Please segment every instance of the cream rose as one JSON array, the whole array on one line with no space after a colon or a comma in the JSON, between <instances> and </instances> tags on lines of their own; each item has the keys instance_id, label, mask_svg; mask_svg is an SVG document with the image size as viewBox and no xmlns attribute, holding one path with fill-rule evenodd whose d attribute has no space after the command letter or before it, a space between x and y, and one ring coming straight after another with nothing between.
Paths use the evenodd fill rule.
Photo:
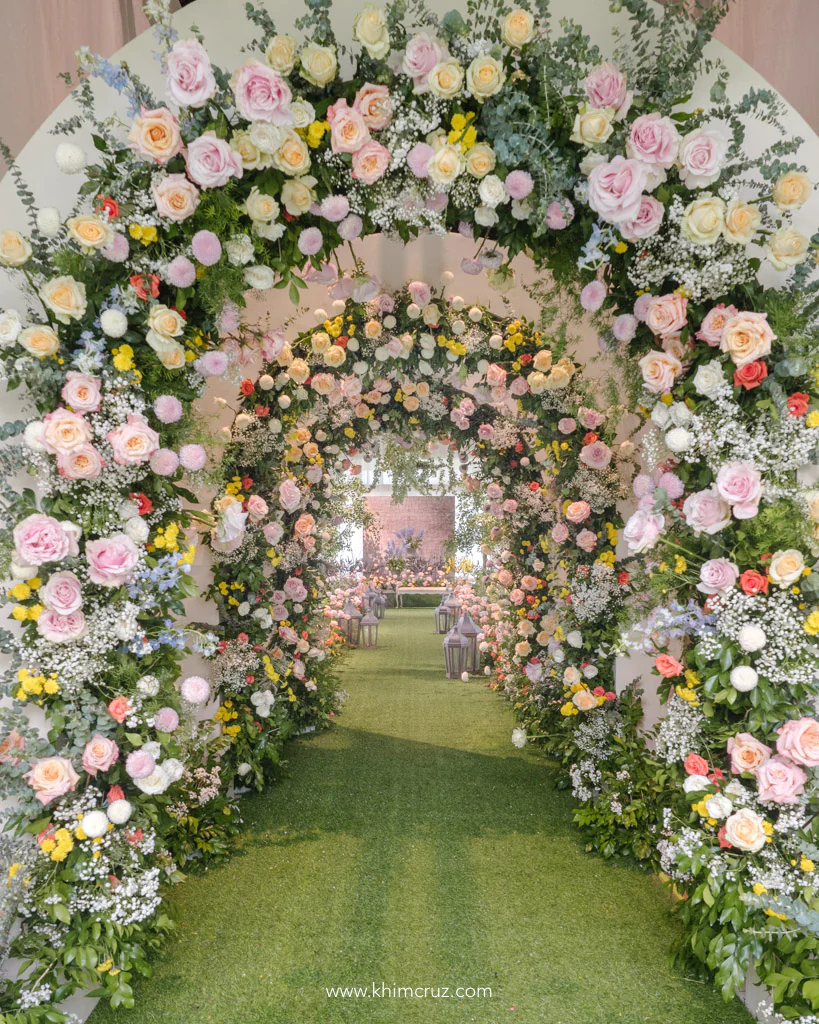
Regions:
<instances>
[{"instance_id":1,"label":"cream rose","mask_svg":"<svg viewBox=\"0 0 819 1024\"><path fill-rule=\"evenodd\" d=\"M130 147L140 155L163 165L183 150L183 144L177 119L169 109L163 107L152 110L142 109L141 114L135 116L128 137Z\"/></svg>"},{"instance_id":2,"label":"cream rose","mask_svg":"<svg viewBox=\"0 0 819 1024\"><path fill-rule=\"evenodd\" d=\"M292 216L299 216L309 211L313 201L314 195L312 188L316 180L306 175L306 177L288 179L281 188L281 199L286 211Z\"/></svg>"},{"instance_id":3,"label":"cream rose","mask_svg":"<svg viewBox=\"0 0 819 1024\"><path fill-rule=\"evenodd\" d=\"M169 339L178 337L184 332L185 322L180 313L162 304L157 304L151 307L148 319L149 327L164 338Z\"/></svg>"},{"instance_id":4,"label":"cream rose","mask_svg":"<svg viewBox=\"0 0 819 1024\"><path fill-rule=\"evenodd\" d=\"M810 242L808 238L793 227L781 228L770 236L766 248L766 253L769 261L776 270L784 271L804 262L808 256Z\"/></svg>"},{"instance_id":5,"label":"cream rose","mask_svg":"<svg viewBox=\"0 0 819 1024\"><path fill-rule=\"evenodd\" d=\"M97 249L109 245L113 238L113 230L108 223L95 214L86 214L69 218L66 223L66 227L69 237L76 241L82 247L88 249Z\"/></svg>"},{"instance_id":6,"label":"cream rose","mask_svg":"<svg viewBox=\"0 0 819 1024\"><path fill-rule=\"evenodd\" d=\"M324 361L326 365L336 368L340 366L345 362L346 356L345 349L337 345L333 345L324 353Z\"/></svg>"},{"instance_id":7,"label":"cream rose","mask_svg":"<svg viewBox=\"0 0 819 1024\"><path fill-rule=\"evenodd\" d=\"M615 112L614 108L598 109L583 106L578 112L575 118L572 134L570 138L573 142L591 147L605 143L611 137L613 130L613 123Z\"/></svg>"},{"instance_id":8,"label":"cream rose","mask_svg":"<svg viewBox=\"0 0 819 1024\"><path fill-rule=\"evenodd\" d=\"M308 43L302 50L299 57L303 77L312 84L321 87L325 86L335 78L338 70L338 62L335 47Z\"/></svg>"},{"instance_id":9,"label":"cream rose","mask_svg":"<svg viewBox=\"0 0 819 1024\"><path fill-rule=\"evenodd\" d=\"M230 140L230 148L240 156L243 168L251 170L260 169L268 166L272 162L270 155L262 152L252 139L248 130L242 129L234 132Z\"/></svg>"},{"instance_id":10,"label":"cream rose","mask_svg":"<svg viewBox=\"0 0 819 1024\"><path fill-rule=\"evenodd\" d=\"M587 711L598 707L598 702L596 697L587 689L582 689L575 693L572 698L572 703L581 711Z\"/></svg>"},{"instance_id":11,"label":"cream rose","mask_svg":"<svg viewBox=\"0 0 819 1024\"><path fill-rule=\"evenodd\" d=\"M32 355L42 358L53 355L58 351L60 343L57 333L50 327L46 325L37 325L24 329L19 335L17 340L21 347Z\"/></svg>"},{"instance_id":12,"label":"cream rose","mask_svg":"<svg viewBox=\"0 0 819 1024\"><path fill-rule=\"evenodd\" d=\"M70 276L61 276L47 281L39 290L40 297L46 306L52 311L59 322L67 324L72 320L78 320L84 316L86 309L86 289L84 283L79 282Z\"/></svg>"},{"instance_id":13,"label":"cream rose","mask_svg":"<svg viewBox=\"0 0 819 1024\"><path fill-rule=\"evenodd\" d=\"M681 233L687 240L697 244L713 244L722 234L725 224L726 204L721 198L705 193L686 207L681 223Z\"/></svg>"},{"instance_id":14,"label":"cream rose","mask_svg":"<svg viewBox=\"0 0 819 1024\"><path fill-rule=\"evenodd\" d=\"M245 202L245 211L252 221L259 223L268 223L277 218L280 211L279 203L270 195L261 192L254 185Z\"/></svg>"},{"instance_id":15,"label":"cream rose","mask_svg":"<svg viewBox=\"0 0 819 1024\"><path fill-rule=\"evenodd\" d=\"M774 202L780 211L785 212L801 208L811 195L813 188L810 178L802 172L792 171L781 176L774 185L772 196Z\"/></svg>"},{"instance_id":16,"label":"cream rose","mask_svg":"<svg viewBox=\"0 0 819 1024\"><path fill-rule=\"evenodd\" d=\"M553 359L551 350L547 349L541 349L535 354L533 362L534 369L539 371L546 372L551 368Z\"/></svg>"},{"instance_id":17,"label":"cream rose","mask_svg":"<svg viewBox=\"0 0 819 1024\"><path fill-rule=\"evenodd\" d=\"M475 58L468 67L466 74L466 86L471 95L480 102L489 97L499 92L505 81L506 77L501 63L491 55L485 54Z\"/></svg>"},{"instance_id":18,"label":"cream rose","mask_svg":"<svg viewBox=\"0 0 819 1024\"><path fill-rule=\"evenodd\" d=\"M725 839L734 847L744 852L755 853L762 849L766 842L767 836L763 825L764 819L750 808L743 808L728 817L725 826Z\"/></svg>"},{"instance_id":19,"label":"cream rose","mask_svg":"<svg viewBox=\"0 0 819 1024\"><path fill-rule=\"evenodd\" d=\"M439 98L450 99L458 95L463 87L464 71L455 59L448 59L435 65L428 75L428 82L430 91Z\"/></svg>"},{"instance_id":20,"label":"cream rose","mask_svg":"<svg viewBox=\"0 0 819 1024\"><path fill-rule=\"evenodd\" d=\"M430 179L438 185L451 185L463 171L465 166L465 161L463 155L458 147L446 143L433 154L428 165L427 172Z\"/></svg>"},{"instance_id":21,"label":"cream rose","mask_svg":"<svg viewBox=\"0 0 819 1024\"><path fill-rule=\"evenodd\" d=\"M10 267L16 267L24 265L32 255L32 248L28 240L18 232L12 229L6 229L0 233L0 264Z\"/></svg>"},{"instance_id":22,"label":"cream rose","mask_svg":"<svg viewBox=\"0 0 819 1024\"><path fill-rule=\"evenodd\" d=\"M185 349L178 341L167 339L149 330L146 336L146 341L155 353L164 367L173 370L183 368L186 364Z\"/></svg>"},{"instance_id":23,"label":"cream rose","mask_svg":"<svg viewBox=\"0 0 819 1024\"><path fill-rule=\"evenodd\" d=\"M311 161L308 147L304 140L292 129L286 129L283 139L279 147L273 155L273 163L281 172L295 177L305 174L311 166Z\"/></svg>"},{"instance_id":24,"label":"cream rose","mask_svg":"<svg viewBox=\"0 0 819 1024\"><path fill-rule=\"evenodd\" d=\"M491 147L485 143L476 143L466 152L466 171L475 178L482 178L493 171L496 165L496 155Z\"/></svg>"},{"instance_id":25,"label":"cream rose","mask_svg":"<svg viewBox=\"0 0 819 1024\"><path fill-rule=\"evenodd\" d=\"M799 550L793 549L775 551L769 563L768 574L773 583L783 589L796 583L801 577L805 568L804 558Z\"/></svg>"},{"instance_id":26,"label":"cream rose","mask_svg":"<svg viewBox=\"0 0 819 1024\"><path fill-rule=\"evenodd\" d=\"M191 216L195 211L200 201L200 193L196 186L183 174L170 174L152 183L152 193L158 215L174 222L180 222Z\"/></svg>"},{"instance_id":27,"label":"cream rose","mask_svg":"<svg viewBox=\"0 0 819 1024\"><path fill-rule=\"evenodd\" d=\"M761 214L757 206L736 199L729 204L725 214L724 235L728 241L734 244L742 244L746 245L752 242L761 222Z\"/></svg>"},{"instance_id":28,"label":"cream rose","mask_svg":"<svg viewBox=\"0 0 819 1024\"><path fill-rule=\"evenodd\" d=\"M533 40L535 33L534 17L528 10L518 8L511 11L504 19L501 25L501 37L508 46L515 48L522 47Z\"/></svg>"},{"instance_id":29,"label":"cream rose","mask_svg":"<svg viewBox=\"0 0 819 1024\"><path fill-rule=\"evenodd\" d=\"M726 322L723 328L720 344L720 350L729 354L736 366L740 367L771 354L771 343L777 339L767 321L767 313L741 312Z\"/></svg>"},{"instance_id":30,"label":"cream rose","mask_svg":"<svg viewBox=\"0 0 819 1024\"><path fill-rule=\"evenodd\" d=\"M268 64L282 75L287 75L295 68L297 61L297 41L289 35L274 35L268 44L265 54Z\"/></svg>"},{"instance_id":31,"label":"cream rose","mask_svg":"<svg viewBox=\"0 0 819 1024\"><path fill-rule=\"evenodd\" d=\"M366 3L355 18L353 28L355 39L362 44L372 58L381 59L389 53L390 47L390 39L383 11L372 4Z\"/></svg>"},{"instance_id":32,"label":"cream rose","mask_svg":"<svg viewBox=\"0 0 819 1024\"><path fill-rule=\"evenodd\" d=\"M654 394L662 394L670 391L676 378L682 372L682 366L679 359L669 353L658 351L653 351L648 353L639 360L639 365L641 369L646 390Z\"/></svg>"}]
</instances>

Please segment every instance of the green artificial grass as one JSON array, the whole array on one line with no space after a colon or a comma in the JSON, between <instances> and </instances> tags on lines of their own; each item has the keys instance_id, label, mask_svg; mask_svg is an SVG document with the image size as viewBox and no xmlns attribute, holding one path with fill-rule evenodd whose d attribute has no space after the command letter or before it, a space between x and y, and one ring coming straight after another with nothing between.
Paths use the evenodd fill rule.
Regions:
<instances>
[{"instance_id":1,"label":"green artificial grass","mask_svg":"<svg viewBox=\"0 0 819 1024\"><path fill-rule=\"evenodd\" d=\"M231 863L189 880L170 894L180 925L150 979L136 985L137 1009L127 1012L98 1006L90 1024L348 1024L499 1024L733 1024L752 1020L739 1004L725 1005L709 984L688 979L668 964L668 949L676 933L667 893L656 879L634 867L616 865L585 853L579 833L571 824L572 800L554 789L554 776L536 751L511 746L512 715L481 680L445 680L440 637L433 634L431 610L387 611L376 650L353 652L344 666L344 685L352 697L333 730L296 741L290 750L291 776L265 793L244 799L245 828ZM490 987L490 998L328 998L327 986Z\"/></svg>"}]
</instances>

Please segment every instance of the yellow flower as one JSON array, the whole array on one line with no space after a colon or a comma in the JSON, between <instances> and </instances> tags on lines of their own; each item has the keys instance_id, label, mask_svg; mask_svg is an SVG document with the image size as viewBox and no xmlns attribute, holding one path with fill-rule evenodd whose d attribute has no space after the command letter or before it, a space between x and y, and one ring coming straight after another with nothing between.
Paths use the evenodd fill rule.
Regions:
<instances>
[{"instance_id":1,"label":"yellow flower","mask_svg":"<svg viewBox=\"0 0 819 1024\"><path fill-rule=\"evenodd\" d=\"M814 862L803 854L800 859L800 868L803 872L810 873L814 871L815 867Z\"/></svg>"},{"instance_id":2,"label":"yellow flower","mask_svg":"<svg viewBox=\"0 0 819 1024\"><path fill-rule=\"evenodd\" d=\"M819 410L812 410L807 416L805 421L807 426L811 428L819 427Z\"/></svg>"},{"instance_id":3,"label":"yellow flower","mask_svg":"<svg viewBox=\"0 0 819 1024\"><path fill-rule=\"evenodd\" d=\"M759 883L755 883L753 887L753 891L756 895L760 896L766 894L767 890L763 884Z\"/></svg>"},{"instance_id":4,"label":"yellow flower","mask_svg":"<svg viewBox=\"0 0 819 1024\"><path fill-rule=\"evenodd\" d=\"M8 592L8 596L18 601L23 601L27 599L31 596L31 589L25 582L19 582Z\"/></svg>"},{"instance_id":5,"label":"yellow flower","mask_svg":"<svg viewBox=\"0 0 819 1024\"><path fill-rule=\"evenodd\" d=\"M813 636L819 635L819 608L817 608L808 616L803 625L804 631Z\"/></svg>"}]
</instances>

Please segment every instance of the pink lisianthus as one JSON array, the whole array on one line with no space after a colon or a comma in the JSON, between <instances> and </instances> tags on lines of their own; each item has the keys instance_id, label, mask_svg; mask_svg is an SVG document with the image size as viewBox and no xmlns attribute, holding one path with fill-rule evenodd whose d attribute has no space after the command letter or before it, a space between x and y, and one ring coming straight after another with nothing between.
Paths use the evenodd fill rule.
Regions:
<instances>
[{"instance_id":1,"label":"pink lisianthus","mask_svg":"<svg viewBox=\"0 0 819 1024\"><path fill-rule=\"evenodd\" d=\"M414 86L413 90L417 95L429 91L428 75L438 63L442 62L447 52L446 45L440 40L423 32L411 38L407 43L401 67L404 73L413 80Z\"/></svg>"},{"instance_id":2,"label":"pink lisianthus","mask_svg":"<svg viewBox=\"0 0 819 1024\"><path fill-rule=\"evenodd\" d=\"M241 178L243 174L243 165L240 157L225 140L219 139L214 131L208 131L188 144L186 165L190 178L202 188L223 187L232 177Z\"/></svg>"},{"instance_id":3,"label":"pink lisianthus","mask_svg":"<svg viewBox=\"0 0 819 1024\"><path fill-rule=\"evenodd\" d=\"M284 531L282 525L277 522L270 522L265 525L262 531L266 541L268 544L273 545L277 544L282 538Z\"/></svg>"},{"instance_id":4,"label":"pink lisianthus","mask_svg":"<svg viewBox=\"0 0 819 1024\"><path fill-rule=\"evenodd\" d=\"M506 382L507 376L507 372L502 366L493 363L489 365L486 371L486 382L488 386L493 388L502 387Z\"/></svg>"},{"instance_id":5,"label":"pink lisianthus","mask_svg":"<svg viewBox=\"0 0 819 1024\"><path fill-rule=\"evenodd\" d=\"M143 416L137 413L130 413L126 422L108 433L107 438L112 448L115 462L120 465L135 465L148 461L159 448L159 434L151 428Z\"/></svg>"},{"instance_id":6,"label":"pink lisianthus","mask_svg":"<svg viewBox=\"0 0 819 1024\"><path fill-rule=\"evenodd\" d=\"M564 543L568 538L569 534L569 530L565 523L559 521L552 529L550 534L553 541L558 544Z\"/></svg>"},{"instance_id":7,"label":"pink lisianthus","mask_svg":"<svg viewBox=\"0 0 819 1024\"><path fill-rule=\"evenodd\" d=\"M281 74L272 68L255 60L251 60L235 71L230 81L230 86L234 95L236 107L240 115L249 121L264 122L280 126L293 125L294 117L291 109L292 93L288 84Z\"/></svg>"},{"instance_id":8,"label":"pink lisianthus","mask_svg":"<svg viewBox=\"0 0 819 1024\"><path fill-rule=\"evenodd\" d=\"M97 732L88 741L85 746L82 759L83 767L88 774L95 776L99 771L106 772L117 761L119 754L119 748L113 740Z\"/></svg>"},{"instance_id":9,"label":"pink lisianthus","mask_svg":"<svg viewBox=\"0 0 819 1024\"><path fill-rule=\"evenodd\" d=\"M288 478L279 485L279 502L282 508L288 512L293 512L299 507L302 498L302 494L298 486L292 479Z\"/></svg>"},{"instance_id":10,"label":"pink lisianthus","mask_svg":"<svg viewBox=\"0 0 819 1024\"><path fill-rule=\"evenodd\" d=\"M61 398L76 412L83 413L94 412L99 409L101 400L100 379L71 370L66 375L66 382L61 391Z\"/></svg>"},{"instance_id":11,"label":"pink lisianthus","mask_svg":"<svg viewBox=\"0 0 819 1024\"><path fill-rule=\"evenodd\" d=\"M786 805L799 804L799 796L804 792L807 776L803 769L790 760L780 756L774 756L763 763L755 772L758 786L758 799L763 802L769 802Z\"/></svg>"},{"instance_id":12,"label":"pink lisianthus","mask_svg":"<svg viewBox=\"0 0 819 1024\"><path fill-rule=\"evenodd\" d=\"M575 211L573 205L567 198L561 201L554 200L549 206L546 211L545 222L548 228L552 230L562 230L566 229L573 219Z\"/></svg>"},{"instance_id":13,"label":"pink lisianthus","mask_svg":"<svg viewBox=\"0 0 819 1024\"><path fill-rule=\"evenodd\" d=\"M490 424L481 424L478 428L478 436L480 440L488 441L491 440L494 435L494 427Z\"/></svg>"},{"instance_id":14,"label":"pink lisianthus","mask_svg":"<svg viewBox=\"0 0 819 1024\"><path fill-rule=\"evenodd\" d=\"M79 780L79 776L69 759L61 756L55 756L38 759L23 777L35 792L36 799L45 806L58 797L70 791L74 791Z\"/></svg>"},{"instance_id":15,"label":"pink lisianthus","mask_svg":"<svg viewBox=\"0 0 819 1024\"><path fill-rule=\"evenodd\" d=\"M288 599L300 603L306 599L308 592L303 582L297 577L289 577L285 582L283 586L283 590Z\"/></svg>"},{"instance_id":16,"label":"pink lisianthus","mask_svg":"<svg viewBox=\"0 0 819 1024\"><path fill-rule=\"evenodd\" d=\"M615 224L632 222L639 216L643 193L647 184L647 167L640 162L617 155L609 162L600 164L593 168L588 177L588 204L604 221Z\"/></svg>"},{"instance_id":17,"label":"pink lisianthus","mask_svg":"<svg viewBox=\"0 0 819 1024\"><path fill-rule=\"evenodd\" d=\"M581 424L588 430L594 430L601 425L605 420L605 414L591 407L580 406L578 409L578 418Z\"/></svg>"},{"instance_id":18,"label":"pink lisianthus","mask_svg":"<svg viewBox=\"0 0 819 1024\"><path fill-rule=\"evenodd\" d=\"M245 506L250 522L257 525L268 513L268 504L261 496L256 494L249 497L246 502Z\"/></svg>"},{"instance_id":19,"label":"pink lisianthus","mask_svg":"<svg viewBox=\"0 0 819 1024\"><path fill-rule=\"evenodd\" d=\"M575 539L575 543L583 550L588 553L592 552L596 546L597 542L597 536L592 530L584 529L578 533Z\"/></svg>"},{"instance_id":20,"label":"pink lisianthus","mask_svg":"<svg viewBox=\"0 0 819 1024\"><path fill-rule=\"evenodd\" d=\"M664 530L664 519L661 513L655 513L645 509L638 509L629 519L624 528L623 534L631 553L640 553L653 547Z\"/></svg>"},{"instance_id":21,"label":"pink lisianthus","mask_svg":"<svg viewBox=\"0 0 819 1024\"><path fill-rule=\"evenodd\" d=\"M118 587L128 582L131 578L139 560L139 552L133 541L124 534L114 534L109 537L90 541L86 545L85 553L89 569L89 578L93 583L108 587Z\"/></svg>"}]
</instances>

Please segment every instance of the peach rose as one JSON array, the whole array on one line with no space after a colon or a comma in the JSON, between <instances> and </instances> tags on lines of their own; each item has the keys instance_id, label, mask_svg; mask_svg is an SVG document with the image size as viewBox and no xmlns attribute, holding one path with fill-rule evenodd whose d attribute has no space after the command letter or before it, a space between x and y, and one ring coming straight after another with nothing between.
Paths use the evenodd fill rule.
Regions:
<instances>
[{"instance_id":1,"label":"peach rose","mask_svg":"<svg viewBox=\"0 0 819 1024\"><path fill-rule=\"evenodd\" d=\"M46 415L43 420L43 430L39 438L40 442L50 454L65 453L91 442L91 430L83 416L60 407L53 412Z\"/></svg>"},{"instance_id":2,"label":"peach rose","mask_svg":"<svg viewBox=\"0 0 819 1024\"><path fill-rule=\"evenodd\" d=\"M141 114L135 117L128 138L130 148L142 156L164 165L183 150L183 144L177 119L169 109L163 107L151 110L142 107Z\"/></svg>"},{"instance_id":3,"label":"peach rose","mask_svg":"<svg viewBox=\"0 0 819 1024\"><path fill-rule=\"evenodd\" d=\"M764 819L750 808L743 808L728 817L725 826L725 839L734 847L744 852L754 853L759 851L766 844L767 836L763 825Z\"/></svg>"},{"instance_id":4,"label":"peach rose","mask_svg":"<svg viewBox=\"0 0 819 1024\"><path fill-rule=\"evenodd\" d=\"M587 689L582 689L575 693L572 698L572 703L581 711L588 711L598 707L598 702L596 697Z\"/></svg>"},{"instance_id":5,"label":"peach rose","mask_svg":"<svg viewBox=\"0 0 819 1024\"><path fill-rule=\"evenodd\" d=\"M393 116L393 109L388 87L384 85L365 83L356 94L352 108L358 111L368 128L372 130L380 130L387 126Z\"/></svg>"},{"instance_id":6,"label":"peach rose","mask_svg":"<svg viewBox=\"0 0 819 1024\"><path fill-rule=\"evenodd\" d=\"M779 210L785 212L801 208L809 198L813 190L813 186L809 177L802 172L790 171L780 177L774 185L772 197Z\"/></svg>"},{"instance_id":7,"label":"peach rose","mask_svg":"<svg viewBox=\"0 0 819 1024\"><path fill-rule=\"evenodd\" d=\"M518 8L508 12L501 25L501 37L508 46L515 48L521 47L532 41L535 35L535 29L534 18L528 10Z\"/></svg>"},{"instance_id":8,"label":"peach rose","mask_svg":"<svg viewBox=\"0 0 819 1024\"><path fill-rule=\"evenodd\" d=\"M679 359L670 353L653 351L648 353L639 360L639 365L641 369L646 390L654 394L662 394L670 391L676 378L682 371L682 365Z\"/></svg>"},{"instance_id":9,"label":"peach rose","mask_svg":"<svg viewBox=\"0 0 819 1024\"><path fill-rule=\"evenodd\" d=\"M796 583L801 577L805 568L804 559L800 551L793 549L777 550L772 556L768 568L768 573L772 582L783 589Z\"/></svg>"},{"instance_id":10,"label":"peach rose","mask_svg":"<svg viewBox=\"0 0 819 1024\"><path fill-rule=\"evenodd\" d=\"M720 344L720 350L729 354L735 365L740 367L769 355L771 351L771 343L777 339L767 321L767 313L751 312L739 312L724 324Z\"/></svg>"},{"instance_id":11,"label":"peach rose","mask_svg":"<svg viewBox=\"0 0 819 1024\"><path fill-rule=\"evenodd\" d=\"M159 434L151 428L142 415L130 413L126 422L108 433L107 438L113 450L115 462L121 465L134 465L146 462L159 448Z\"/></svg>"},{"instance_id":12,"label":"peach rose","mask_svg":"<svg viewBox=\"0 0 819 1024\"><path fill-rule=\"evenodd\" d=\"M44 806L60 796L75 789L79 780L79 776L68 758L57 756L39 759L33 764L29 772L23 776L35 792L36 799Z\"/></svg>"},{"instance_id":13,"label":"peach rose","mask_svg":"<svg viewBox=\"0 0 819 1024\"><path fill-rule=\"evenodd\" d=\"M280 145L273 155L274 166L283 173L296 177L303 175L309 170L311 163L308 146L301 137L292 129L285 129Z\"/></svg>"},{"instance_id":14,"label":"peach rose","mask_svg":"<svg viewBox=\"0 0 819 1024\"><path fill-rule=\"evenodd\" d=\"M196 186L183 174L169 174L152 183L152 194L158 215L174 222L184 221L194 213L200 203L200 193Z\"/></svg>"},{"instance_id":15,"label":"peach rose","mask_svg":"<svg viewBox=\"0 0 819 1024\"><path fill-rule=\"evenodd\" d=\"M11 267L23 266L30 258L32 254L32 248L28 240L18 232L12 229L7 229L0 232L0 265Z\"/></svg>"},{"instance_id":16,"label":"peach rose","mask_svg":"<svg viewBox=\"0 0 819 1024\"><path fill-rule=\"evenodd\" d=\"M46 307L50 309L60 323L67 324L72 320L79 320L84 316L87 304L85 284L77 281L72 277L67 275L54 278L46 282L39 290L39 294Z\"/></svg>"},{"instance_id":17,"label":"peach rose","mask_svg":"<svg viewBox=\"0 0 819 1024\"><path fill-rule=\"evenodd\" d=\"M69 236L83 248L92 250L102 248L110 244L113 239L113 230L108 222L104 221L95 214L85 214L69 218L66 222L66 228Z\"/></svg>"},{"instance_id":18,"label":"peach rose","mask_svg":"<svg viewBox=\"0 0 819 1024\"><path fill-rule=\"evenodd\" d=\"M729 739L727 743L727 749L731 762L731 770L733 774L741 774L745 772L753 772L768 760L772 753L771 748L760 742L749 733L739 733Z\"/></svg>"},{"instance_id":19,"label":"peach rose","mask_svg":"<svg viewBox=\"0 0 819 1024\"><path fill-rule=\"evenodd\" d=\"M38 325L24 329L19 335L17 340L21 347L32 355L42 358L55 354L59 348L59 338L57 334L51 327L44 325Z\"/></svg>"},{"instance_id":20,"label":"peach rose","mask_svg":"<svg viewBox=\"0 0 819 1024\"><path fill-rule=\"evenodd\" d=\"M163 304L158 303L152 306L148 318L149 327L162 337L168 339L178 337L184 332L185 322L179 312L171 309Z\"/></svg>"},{"instance_id":21,"label":"peach rose","mask_svg":"<svg viewBox=\"0 0 819 1024\"><path fill-rule=\"evenodd\" d=\"M72 370L66 374L66 381L61 393L63 400L77 412L93 412L99 410L101 399L100 380Z\"/></svg>"},{"instance_id":22,"label":"peach rose","mask_svg":"<svg viewBox=\"0 0 819 1024\"><path fill-rule=\"evenodd\" d=\"M486 143L476 143L466 153L466 172L476 178L482 178L493 171L496 165L496 155L492 148Z\"/></svg>"},{"instance_id":23,"label":"peach rose","mask_svg":"<svg viewBox=\"0 0 819 1024\"><path fill-rule=\"evenodd\" d=\"M758 207L752 204L737 200L729 203L725 214L724 235L730 243L747 245L752 242L761 222L761 213Z\"/></svg>"}]
</instances>

